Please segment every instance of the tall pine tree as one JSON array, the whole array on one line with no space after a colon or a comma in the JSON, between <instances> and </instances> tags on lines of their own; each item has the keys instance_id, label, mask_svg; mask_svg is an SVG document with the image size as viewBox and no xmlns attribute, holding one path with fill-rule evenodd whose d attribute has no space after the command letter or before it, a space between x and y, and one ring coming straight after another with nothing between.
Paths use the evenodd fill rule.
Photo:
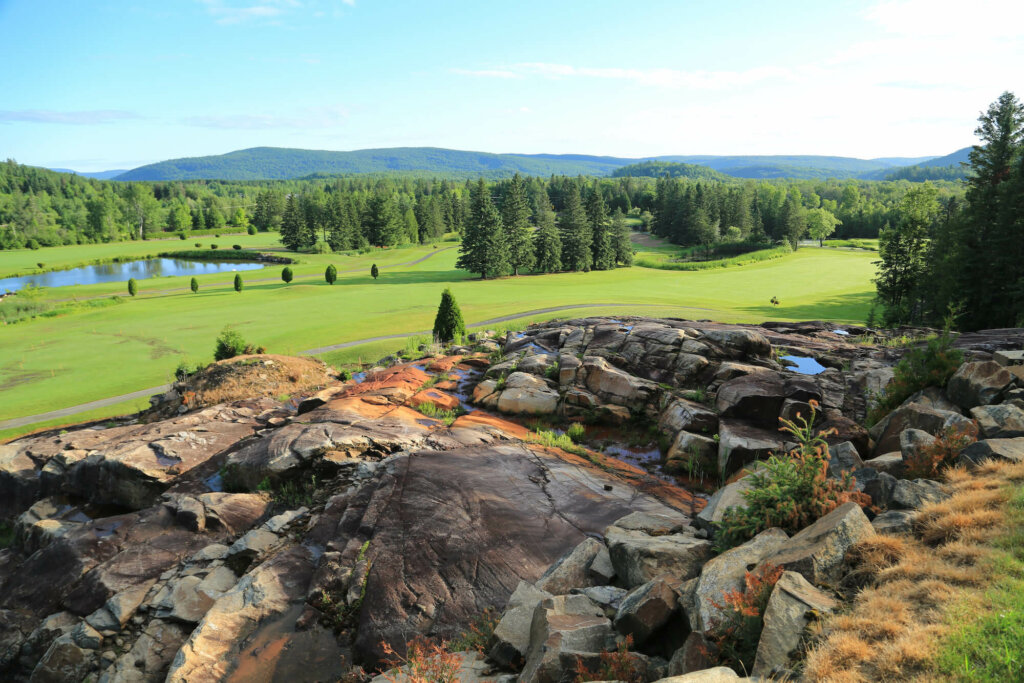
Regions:
<instances>
[{"instance_id":1,"label":"tall pine tree","mask_svg":"<svg viewBox=\"0 0 1024 683\"><path fill-rule=\"evenodd\" d=\"M607 220L607 210L599 189L595 186L587 198L586 205L586 211L592 237L591 247L593 268L597 270L605 270L614 268L615 262L615 252Z\"/></svg>"},{"instance_id":2,"label":"tall pine tree","mask_svg":"<svg viewBox=\"0 0 1024 683\"><path fill-rule=\"evenodd\" d=\"M303 223L301 213L297 205L296 199L294 194L289 194L286 201L280 229L280 239L286 248L292 251L297 251L302 245L302 239Z\"/></svg>"},{"instance_id":3,"label":"tall pine tree","mask_svg":"<svg viewBox=\"0 0 1024 683\"><path fill-rule=\"evenodd\" d=\"M507 188L502 203L501 216L508 244L508 261L514 275L531 268L534 262L533 241L533 231L529 221L531 212L525 186L520 175L516 172Z\"/></svg>"},{"instance_id":4,"label":"tall pine tree","mask_svg":"<svg viewBox=\"0 0 1024 683\"><path fill-rule=\"evenodd\" d=\"M633 255L633 249L630 237L630 230L625 221L624 213L617 207L613 214L611 224L611 233L616 262L629 267L632 263Z\"/></svg>"},{"instance_id":5,"label":"tall pine tree","mask_svg":"<svg viewBox=\"0 0 1024 683\"><path fill-rule=\"evenodd\" d=\"M536 262L536 269L540 272L546 273L557 272L563 268L561 259L562 245L560 234L555 222L555 214L545 191L537 195L537 220L538 228L534 242Z\"/></svg>"},{"instance_id":6,"label":"tall pine tree","mask_svg":"<svg viewBox=\"0 0 1024 683\"><path fill-rule=\"evenodd\" d=\"M560 217L559 226L562 243L562 264L565 269L572 271L587 271L591 269L593 256L591 250L592 235L587 215L582 205L579 188L575 182L570 182L564 197L564 208Z\"/></svg>"},{"instance_id":7,"label":"tall pine tree","mask_svg":"<svg viewBox=\"0 0 1024 683\"><path fill-rule=\"evenodd\" d=\"M501 222L500 216L495 208L488 189L482 177L470 190L470 211L465 223L464 232L456 267L480 274L482 279L499 276L506 272L508 265L508 248Z\"/></svg>"}]
</instances>

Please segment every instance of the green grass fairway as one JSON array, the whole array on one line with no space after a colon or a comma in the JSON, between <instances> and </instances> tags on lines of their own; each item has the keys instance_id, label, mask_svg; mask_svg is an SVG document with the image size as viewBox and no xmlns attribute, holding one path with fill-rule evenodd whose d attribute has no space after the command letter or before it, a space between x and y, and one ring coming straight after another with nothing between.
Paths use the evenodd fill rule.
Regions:
<instances>
[{"instance_id":1,"label":"green grass fairway","mask_svg":"<svg viewBox=\"0 0 1024 683\"><path fill-rule=\"evenodd\" d=\"M188 277L139 281L140 295L120 304L18 323L0 329L0 420L45 412L127 393L168 382L179 361L210 361L216 336L227 323L236 327L248 341L266 346L273 353L291 353L356 340L430 329L442 288L451 285L468 323L560 305L587 305L589 309L550 313L536 318L569 317L595 311L616 314L661 314L735 322L757 322L769 319L823 319L861 323L866 316L873 294L874 254L841 250L803 249L785 258L741 267L695 272L677 272L637 268L480 281L454 267L457 251L451 242L357 255L299 255L295 281L287 286L279 280L280 266L242 274L247 283L242 294L232 291L230 274L201 276L198 295L188 292ZM329 361L375 360L380 354L404 346L401 340L326 354ZM74 298L124 294L123 283L48 290L52 298ZM328 286L321 275L327 263L335 263L339 272L337 284ZM42 262L56 260L48 253L71 248L41 249L31 253ZM371 279L368 268L375 262L382 266L379 281ZM602 308L602 304L639 304L633 307ZM275 236L256 235L268 247ZM775 295L782 303L776 308L768 302Z\"/></svg>"}]
</instances>

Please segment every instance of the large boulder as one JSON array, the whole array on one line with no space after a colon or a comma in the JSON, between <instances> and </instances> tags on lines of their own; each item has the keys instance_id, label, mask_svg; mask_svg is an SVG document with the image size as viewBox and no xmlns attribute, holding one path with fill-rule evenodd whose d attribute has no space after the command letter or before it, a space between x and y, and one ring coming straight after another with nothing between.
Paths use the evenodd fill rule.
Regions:
<instances>
[{"instance_id":1,"label":"large boulder","mask_svg":"<svg viewBox=\"0 0 1024 683\"><path fill-rule=\"evenodd\" d=\"M717 430L718 422L718 415L712 410L699 403L681 398L675 398L662 413L659 422L659 428L666 433L674 433L685 430L691 432L706 434L712 434Z\"/></svg>"},{"instance_id":2,"label":"large boulder","mask_svg":"<svg viewBox=\"0 0 1024 683\"><path fill-rule=\"evenodd\" d=\"M605 529L606 542L617 577L628 588L635 588L665 573L684 580L696 576L700 568L711 554L711 543L705 539L698 538L691 530L654 536L646 530L622 528L616 524Z\"/></svg>"},{"instance_id":3,"label":"large boulder","mask_svg":"<svg viewBox=\"0 0 1024 683\"><path fill-rule=\"evenodd\" d=\"M752 672L754 676L766 677L785 673L791 656L798 648L806 628L810 622L807 615L810 611L826 616L838 607L838 602L830 596L812 585L800 573L785 571L774 587L763 616L764 623Z\"/></svg>"},{"instance_id":4,"label":"large boulder","mask_svg":"<svg viewBox=\"0 0 1024 683\"><path fill-rule=\"evenodd\" d=\"M595 653L610 648L614 643L614 633L611 622L604 614L602 608L583 595L569 595L545 599L538 604L533 614L530 636L530 647L523 670L518 680L522 683L558 683L569 672L561 655L566 652Z\"/></svg>"},{"instance_id":5,"label":"large boulder","mask_svg":"<svg viewBox=\"0 0 1024 683\"><path fill-rule=\"evenodd\" d=\"M762 563L782 567L787 570L798 572L812 583L818 585L835 585L842 575L845 556L850 547L875 533L868 518L856 503L850 502L841 505L831 512L793 536L781 549L766 557Z\"/></svg>"},{"instance_id":6,"label":"large boulder","mask_svg":"<svg viewBox=\"0 0 1024 683\"><path fill-rule=\"evenodd\" d=\"M719 388L716 398L716 409L722 418L735 418L747 421L769 429L777 429L779 425L778 419L784 404L787 400L807 403L811 400L821 401L822 392L813 380L789 377L777 372L763 372L744 376L726 382Z\"/></svg>"},{"instance_id":7,"label":"large boulder","mask_svg":"<svg viewBox=\"0 0 1024 683\"><path fill-rule=\"evenodd\" d=\"M1019 437L1011 439L984 439L968 445L960 454L958 461L962 464L969 466L977 465L987 460L992 460L1008 462L1024 462L1024 438Z\"/></svg>"},{"instance_id":8,"label":"large boulder","mask_svg":"<svg viewBox=\"0 0 1024 683\"><path fill-rule=\"evenodd\" d=\"M666 453L665 470L672 473L681 474L686 474L693 477L702 476L714 478L718 470L718 456L719 444L712 438L685 431L679 431Z\"/></svg>"},{"instance_id":9,"label":"large boulder","mask_svg":"<svg viewBox=\"0 0 1024 683\"><path fill-rule=\"evenodd\" d=\"M913 480L899 479L881 471L877 477L865 483L864 492L870 495L875 506L883 510L916 510L928 503L938 502L948 497L941 484L932 480L920 479Z\"/></svg>"},{"instance_id":10,"label":"large boulder","mask_svg":"<svg viewBox=\"0 0 1024 683\"><path fill-rule=\"evenodd\" d=\"M712 559L705 564L695 585L692 595L692 604L684 605L692 630L699 632L705 632L721 621L724 614L717 605L723 604L723 596L729 591L743 588L745 576L749 568L757 566L767 557L771 556L785 546L789 538L785 531L777 528L772 528L762 532L746 543L731 549Z\"/></svg>"},{"instance_id":11,"label":"large boulder","mask_svg":"<svg viewBox=\"0 0 1024 683\"><path fill-rule=\"evenodd\" d=\"M978 423L981 434L985 439L1002 439L1024 437L1024 410L1014 405L1004 403L1003 404L980 406L971 409L970 414Z\"/></svg>"},{"instance_id":12,"label":"large boulder","mask_svg":"<svg viewBox=\"0 0 1024 683\"><path fill-rule=\"evenodd\" d=\"M642 379L609 364L603 357L586 356L583 360L582 372L586 375L586 388L607 402L628 407L640 409L647 405L652 398L660 393L660 387L655 383Z\"/></svg>"},{"instance_id":13,"label":"large boulder","mask_svg":"<svg viewBox=\"0 0 1024 683\"><path fill-rule=\"evenodd\" d=\"M525 658L530 646L530 635L534 611L540 602L554 596L537 588L528 582L522 581L509 599L507 606L494 630L495 643L489 653L489 657L501 666L512 669L521 669L525 662Z\"/></svg>"},{"instance_id":14,"label":"large boulder","mask_svg":"<svg viewBox=\"0 0 1024 683\"><path fill-rule=\"evenodd\" d=\"M590 568L595 559L602 551L606 551L605 545L591 537L587 537L580 544L564 555L549 568L537 581L535 585L538 589L557 595L567 594L572 588L582 588L596 585L591 575Z\"/></svg>"},{"instance_id":15,"label":"large boulder","mask_svg":"<svg viewBox=\"0 0 1024 683\"><path fill-rule=\"evenodd\" d=\"M497 409L503 412L514 414L552 414L556 412L559 399L558 392L548 387L547 383L542 379L523 372L515 372L508 376L505 388L497 398Z\"/></svg>"},{"instance_id":16,"label":"large boulder","mask_svg":"<svg viewBox=\"0 0 1024 683\"><path fill-rule=\"evenodd\" d=\"M744 465L756 460L762 460L773 454L782 454L795 444L788 441L781 432L761 427L754 424L733 419L723 419L720 424L718 451L718 474L728 476Z\"/></svg>"},{"instance_id":17,"label":"large boulder","mask_svg":"<svg viewBox=\"0 0 1024 683\"><path fill-rule=\"evenodd\" d=\"M622 600L614 620L614 626L621 634L632 636L634 644L640 648L677 613L679 608L677 595L674 589L680 582L669 575L663 575L630 591Z\"/></svg>"},{"instance_id":18,"label":"large boulder","mask_svg":"<svg viewBox=\"0 0 1024 683\"><path fill-rule=\"evenodd\" d=\"M950 427L968 423L971 421L958 412L937 407L933 404L914 402L909 400L878 422L868 433L875 442L874 454L879 455L900 449L901 434L908 429L923 431L933 436L937 436Z\"/></svg>"},{"instance_id":19,"label":"large boulder","mask_svg":"<svg viewBox=\"0 0 1024 683\"><path fill-rule=\"evenodd\" d=\"M1015 382L1016 376L1005 367L993 361L964 363L949 380L946 389L948 396L963 409L968 410L977 406L998 403L1003 392Z\"/></svg>"}]
</instances>

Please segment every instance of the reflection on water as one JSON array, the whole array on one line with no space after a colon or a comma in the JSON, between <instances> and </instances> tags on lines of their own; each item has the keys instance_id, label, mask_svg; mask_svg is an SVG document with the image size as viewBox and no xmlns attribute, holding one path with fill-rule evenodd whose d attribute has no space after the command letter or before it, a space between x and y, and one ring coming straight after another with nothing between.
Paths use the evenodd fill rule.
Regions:
<instances>
[{"instance_id":1,"label":"reflection on water","mask_svg":"<svg viewBox=\"0 0 1024 683\"><path fill-rule=\"evenodd\" d=\"M197 261L173 258L155 258L119 263L101 264L11 278L0 279L0 291L15 291L29 284L42 287L56 287L126 281L130 279L142 280L156 277L187 276L236 271L248 271L263 268L264 264L238 261Z\"/></svg>"}]
</instances>

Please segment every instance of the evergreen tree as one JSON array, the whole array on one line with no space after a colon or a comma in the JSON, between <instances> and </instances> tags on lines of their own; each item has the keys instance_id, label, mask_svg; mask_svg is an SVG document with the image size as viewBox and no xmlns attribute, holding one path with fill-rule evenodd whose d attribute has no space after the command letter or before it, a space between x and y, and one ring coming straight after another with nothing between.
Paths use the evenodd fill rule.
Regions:
<instances>
[{"instance_id":1,"label":"evergreen tree","mask_svg":"<svg viewBox=\"0 0 1024 683\"><path fill-rule=\"evenodd\" d=\"M440 342L448 342L461 339L466 333L465 323L458 305L449 287L443 291L433 328L433 337Z\"/></svg>"},{"instance_id":2,"label":"evergreen tree","mask_svg":"<svg viewBox=\"0 0 1024 683\"><path fill-rule=\"evenodd\" d=\"M375 281L378 278L379 274L379 270L377 264L373 263L371 269L371 275Z\"/></svg>"},{"instance_id":3,"label":"evergreen tree","mask_svg":"<svg viewBox=\"0 0 1024 683\"><path fill-rule=\"evenodd\" d=\"M135 278L130 278L127 284L128 292L132 297L136 296L137 290L137 284Z\"/></svg>"},{"instance_id":4,"label":"evergreen tree","mask_svg":"<svg viewBox=\"0 0 1024 683\"><path fill-rule=\"evenodd\" d=\"M293 279L293 272L291 268L286 266L282 269L281 278L286 284L290 283Z\"/></svg>"},{"instance_id":5,"label":"evergreen tree","mask_svg":"<svg viewBox=\"0 0 1024 683\"><path fill-rule=\"evenodd\" d=\"M328 229L327 241L333 251L341 251L353 247L353 228L348 210L341 192L334 192L331 197L328 208L325 212Z\"/></svg>"},{"instance_id":6,"label":"evergreen tree","mask_svg":"<svg viewBox=\"0 0 1024 683\"><path fill-rule=\"evenodd\" d=\"M399 237L402 233L402 225L395 209L392 197L379 192L370 197L363 222L369 243L374 246L393 246L399 243Z\"/></svg>"},{"instance_id":7,"label":"evergreen tree","mask_svg":"<svg viewBox=\"0 0 1024 683\"><path fill-rule=\"evenodd\" d=\"M190 289L194 294L198 292L199 288L199 284L197 278L192 277L190 283Z\"/></svg>"},{"instance_id":8,"label":"evergreen tree","mask_svg":"<svg viewBox=\"0 0 1024 683\"><path fill-rule=\"evenodd\" d=\"M564 198L564 208L560 217L559 226L562 244L562 264L565 269L572 271L590 271L592 264L592 258L591 245L592 237L587 215L582 206L578 185L574 182L569 184L569 188Z\"/></svg>"},{"instance_id":9,"label":"evergreen tree","mask_svg":"<svg viewBox=\"0 0 1024 683\"><path fill-rule=\"evenodd\" d=\"M488 189L482 177L471 189L470 204L470 212L466 222L456 267L480 274L482 279L499 276L506 271L508 264L508 248L500 217L494 206Z\"/></svg>"},{"instance_id":10,"label":"evergreen tree","mask_svg":"<svg viewBox=\"0 0 1024 683\"><path fill-rule=\"evenodd\" d=\"M537 215L538 229L534 241L536 264L536 270L545 273L559 272L562 268L561 256L562 248L561 238L555 222L555 215L546 193L541 193L538 198Z\"/></svg>"},{"instance_id":11,"label":"evergreen tree","mask_svg":"<svg viewBox=\"0 0 1024 683\"><path fill-rule=\"evenodd\" d=\"M502 201L501 216L508 243L508 260L514 275L531 268L534 262L533 239L533 231L529 223L531 212L525 186L520 175L516 173L510 182Z\"/></svg>"},{"instance_id":12,"label":"evergreen tree","mask_svg":"<svg viewBox=\"0 0 1024 683\"><path fill-rule=\"evenodd\" d=\"M632 265L633 253L633 249L630 237L630 230L625 220L622 210L617 207L612 215L611 230L612 244L615 256L615 262L627 266Z\"/></svg>"},{"instance_id":13,"label":"evergreen tree","mask_svg":"<svg viewBox=\"0 0 1024 683\"><path fill-rule=\"evenodd\" d=\"M778 223L779 233L776 238L787 240L794 250L798 249L800 240L806 232L807 228L805 211L801 205L799 199L791 193L786 198L783 204Z\"/></svg>"},{"instance_id":14,"label":"evergreen tree","mask_svg":"<svg viewBox=\"0 0 1024 683\"><path fill-rule=\"evenodd\" d=\"M333 285L337 278L337 271L336 267L332 264L327 266L325 273L325 280L329 285Z\"/></svg>"},{"instance_id":15,"label":"evergreen tree","mask_svg":"<svg viewBox=\"0 0 1024 683\"><path fill-rule=\"evenodd\" d=\"M915 299L923 282L930 229L938 214L939 207L934 187L926 183L907 192L897 209L897 219L895 227L881 231L879 246L878 276L875 281L879 300L885 305L885 324L890 325L908 323L920 318L920 309Z\"/></svg>"},{"instance_id":16,"label":"evergreen tree","mask_svg":"<svg viewBox=\"0 0 1024 683\"><path fill-rule=\"evenodd\" d=\"M241 275L236 273L234 280L234 290L238 293L242 292L243 286L243 281Z\"/></svg>"},{"instance_id":17,"label":"evergreen tree","mask_svg":"<svg viewBox=\"0 0 1024 683\"><path fill-rule=\"evenodd\" d=\"M587 198L586 205L586 211L592 238L591 248L593 268L597 270L605 270L614 268L615 262L615 251L607 220L607 212L605 204L598 189L594 188Z\"/></svg>"},{"instance_id":18,"label":"evergreen tree","mask_svg":"<svg viewBox=\"0 0 1024 683\"><path fill-rule=\"evenodd\" d=\"M285 206L280 228L280 240L285 247L292 251L298 251L302 245L302 229L303 231L302 219L294 194L289 194Z\"/></svg>"}]
</instances>

